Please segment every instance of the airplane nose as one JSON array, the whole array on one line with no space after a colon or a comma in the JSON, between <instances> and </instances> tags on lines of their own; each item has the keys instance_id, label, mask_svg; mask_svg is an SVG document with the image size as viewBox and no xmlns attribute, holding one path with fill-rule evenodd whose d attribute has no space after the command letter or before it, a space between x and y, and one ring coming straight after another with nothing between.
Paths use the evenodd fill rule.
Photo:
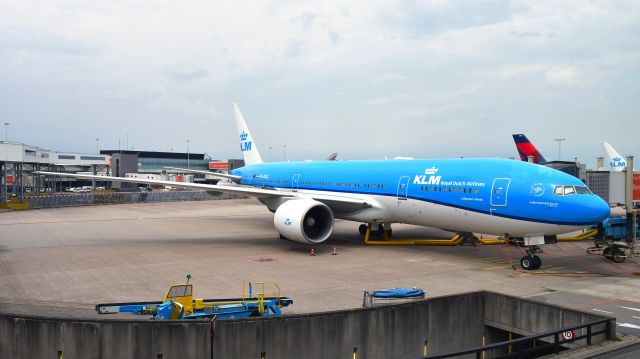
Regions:
<instances>
[{"instance_id":1,"label":"airplane nose","mask_svg":"<svg viewBox=\"0 0 640 359\"><path fill-rule=\"evenodd\" d=\"M611 210L609 206L603 199L596 195L593 195L592 206L591 212L594 223L598 223L611 216Z\"/></svg>"}]
</instances>

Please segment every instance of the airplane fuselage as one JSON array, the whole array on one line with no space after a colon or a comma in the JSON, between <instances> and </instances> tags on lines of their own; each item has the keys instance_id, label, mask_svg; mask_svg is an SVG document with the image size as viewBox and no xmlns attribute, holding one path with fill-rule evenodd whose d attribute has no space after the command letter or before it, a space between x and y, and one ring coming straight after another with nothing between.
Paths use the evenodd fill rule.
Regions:
<instances>
[{"instance_id":1,"label":"airplane fuselage","mask_svg":"<svg viewBox=\"0 0 640 359\"><path fill-rule=\"evenodd\" d=\"M552 235L577 230L598 222L609 209L602 199L592 193L564 195L553 194L557 186L569 186L586 187L579 179L559 171L542 166L518 161L499 159L435 159L423 160L347 161L263 163L247 166L231 172L242 177L241 184L310 194L327 193L361 198L365 201L372 202L373 206L355 211L332 208L337 218L367 223L375 222L404 223L454 230L513 236L538 235Z\"/></svg>"}]
</instances>

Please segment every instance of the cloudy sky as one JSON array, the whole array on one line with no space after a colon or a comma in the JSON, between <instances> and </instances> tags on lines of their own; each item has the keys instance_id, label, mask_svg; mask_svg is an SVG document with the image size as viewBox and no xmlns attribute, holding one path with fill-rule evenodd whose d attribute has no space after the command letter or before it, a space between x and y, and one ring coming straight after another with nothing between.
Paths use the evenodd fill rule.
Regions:
<instances>
[{"instance_id":1,"label":"cloudy sky","mask_svg":"<svg viewBox=\"0 0 640 359\"><path fill-rule=\"evenodd\" d=\"M562 159L577 157L591 165L602 152L599 143L607 140L623 154L640 154L640 1L504 1L482 0L456 1L431 0L415 1L304 1L114 0L108 1L0 0L0 122L9 122L9 139L56 150L95 152L97 136L102 150L123 147L145 150L185 151L189 139L191 152L205 152L218 159L237 158L240 154L230 103L238 102L264 158L282 160L284 143L290 160L321 159L336 151L344 159L382 158L386 156L439 157L517 156L510 134L524 132L549 159L558 159L557 138L564 138Z\"/></svg>"}]
</instances>

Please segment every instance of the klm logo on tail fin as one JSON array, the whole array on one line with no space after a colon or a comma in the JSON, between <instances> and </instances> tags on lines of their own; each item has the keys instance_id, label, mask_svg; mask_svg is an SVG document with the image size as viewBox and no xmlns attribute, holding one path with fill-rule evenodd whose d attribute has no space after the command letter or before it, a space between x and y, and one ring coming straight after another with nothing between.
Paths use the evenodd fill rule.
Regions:
<instances>
[{"instance_id":1,"label":"klm logo on tail fin","mask_svg":"<svg viewBox=\"0 0 640 359\"><path fill-rule=\"evenodd\" d=\"M246 132L242 132L240 135L240 148L242 152L250 151L252 148L252 141L247 141L248 137L248 135Z\"/></svg>"},{"instance_id":2,"label":"klm logo on tail fin","mask_svg":"<svg viewBox=\"0 0 640 359\"><path fill-rule=\"evenodd\" d=\"M246 124L237 104L233 104L232 108L233 108L236 125L240 141L240 147L243 157L245 166L249 166L254 164L263 163L260 155L258 151L258 147L249 129Z\"/></svg>"},{"instance_id":3,"label":"klm logo on tail fin","mask_svg":"<svg viewBox=\"0 0 640 359\"><path fill-rule=\"evenodd\" d=\"M617 157L613 157L611 163L610 161L610 166L614 169L621 168L625 168L626 166L626 161L624 160L620 157L616 156Z\"/></svg>"}]
</instances>

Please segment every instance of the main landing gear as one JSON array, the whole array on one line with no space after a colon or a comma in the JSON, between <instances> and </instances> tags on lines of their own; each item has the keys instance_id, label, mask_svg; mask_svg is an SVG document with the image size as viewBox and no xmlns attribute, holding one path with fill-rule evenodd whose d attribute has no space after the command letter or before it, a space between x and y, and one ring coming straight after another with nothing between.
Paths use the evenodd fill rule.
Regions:
<instances>
[{"instance_id":1,"label":"main landing gear","mask_svg":"<svg viewBox=\"0 0 640 359\"><path fill-rule=\"evenodd\" d=\"M535 270L541 268L542 261L537 254L542 253L542 250L537 246L533 245L526 248L527 255L520 259L520 265L523 270Z\"/></svg>"},{"instance_id":2,"label":"main landing gear","mask_svg":"<svg viewBox=\"0 0 640 359\"><path fill-rule=\"evenodd\" d=\"M361 224L359 227L359 233L364 236L365 234L366 236L367 228L367 224ZM379 233L383 233L385 229L384 226L385 225L381 223L379 224L378 225L378 231ZM392 233L392 230L390 225L388 225L387 232L388 236L390 237Z\"/></svg>"}]
</instances>

